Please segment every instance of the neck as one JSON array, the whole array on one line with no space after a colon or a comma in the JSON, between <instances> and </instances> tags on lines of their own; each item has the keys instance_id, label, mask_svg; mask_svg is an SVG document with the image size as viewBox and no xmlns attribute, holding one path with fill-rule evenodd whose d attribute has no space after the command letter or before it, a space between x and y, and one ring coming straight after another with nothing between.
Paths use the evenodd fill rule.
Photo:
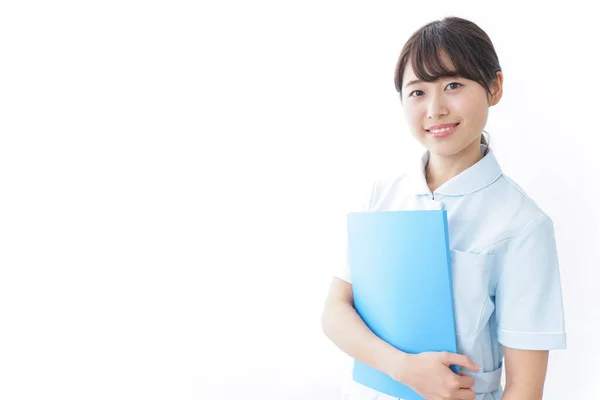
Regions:
<instances>
[{"instance_id":1,"label":"neck","mask_svg":"<svg viewBox=\"0 0 600 400\"><path fill-rule=\"evenodd\" d=\"M475 141L461 151L451 156L440 156L430 152L429 156L429 160L425 168L425 176L429 187L432 192L443 184L481 160L483 156L481 150L479 141Z\"/></svg>"}]
</instances>

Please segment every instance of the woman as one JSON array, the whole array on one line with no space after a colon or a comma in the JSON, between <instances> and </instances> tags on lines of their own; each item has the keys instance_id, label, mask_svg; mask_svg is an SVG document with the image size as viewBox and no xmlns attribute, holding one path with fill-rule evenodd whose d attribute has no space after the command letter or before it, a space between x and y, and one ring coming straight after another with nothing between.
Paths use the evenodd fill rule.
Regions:
<instances>
[{"instance_id":1,"label":"woman","mask_svg":"<svg viewBox=\"0 0 600 400\"><path fill-rule=\"evenodd\" d=\"M453 17L426 24L413 34L402 49L396 68L395 83L412 135L427 149L416 168L395 178L375 182L363 207L362 211L388 211L417 209L447 209L452 266L458 354L439 352L407 354L379 339L364 323L354 309L350 270L347 264L333 280L323 312L322 323L326 336L348 355L384 372L403 383L428 400L451 399L503 400L542 399L549 349L566 349L566 339L558 258L552 221L519 186L503 173L483 134L490 107L498 104L502 96L503 76L495 50L487 34L471 21ZM393 399L389 396L354 382L348 382L343 399ZM502 368L506 368L506 386L501 386ZM449 367L453 364L460 366L460 375L456 375Z\"/></svg>"}]
</instances>

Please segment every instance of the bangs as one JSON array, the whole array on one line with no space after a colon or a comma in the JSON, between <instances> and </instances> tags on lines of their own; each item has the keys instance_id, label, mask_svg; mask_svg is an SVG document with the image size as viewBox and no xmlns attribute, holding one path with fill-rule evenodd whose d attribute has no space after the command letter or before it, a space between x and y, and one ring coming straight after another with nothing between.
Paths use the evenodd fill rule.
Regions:
<instances>
[{"instance_id":1,"label":"bangs","mask_svg":"<svg viewBox=\"0 0 600 400\"><path fill-rule=\"evenodd\" d=\"M444 77L460 76L464 78L480 82L485 81L475 55L468 51L467 43L460 43L460 39L446 33L443 37L439 31L430 27L433 29L425 29L423 33L415 42L411 52L408 55L413 70L418 79L428 82L432 82Z\"/></svg>"}]
</instances>

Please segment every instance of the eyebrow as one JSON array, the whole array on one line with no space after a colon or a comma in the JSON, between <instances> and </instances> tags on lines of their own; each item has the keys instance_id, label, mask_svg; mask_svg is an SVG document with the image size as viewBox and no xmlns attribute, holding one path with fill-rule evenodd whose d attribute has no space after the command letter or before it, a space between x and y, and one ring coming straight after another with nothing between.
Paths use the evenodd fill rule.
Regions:
<instances>
[{"instance_id":1,"label":"eyebrow","mask_svg":"<svg viewBox=\"0 0 600 400\"><path fill-rule=\"evenodd\" d=\"M417 79L416 80L412 80L408 82L405 86L405 88L412 85L419 83L421 83L424 81Z\"/></svg>"},{"instance_id":2,"label":"eyebrow","mask_svg":"<svg viewBox=\"0 0 600 400\"><path fill-rule=\"evenodd\" d=\"M454 75L442 76L437 79L458 79L463 78L463 77L457 74ZM425 81L417 79L416 80L412 80L408 82L407 83L404 87L406 88L409 86L416 84L422 83Z\"/></svg>"}]
</instances>

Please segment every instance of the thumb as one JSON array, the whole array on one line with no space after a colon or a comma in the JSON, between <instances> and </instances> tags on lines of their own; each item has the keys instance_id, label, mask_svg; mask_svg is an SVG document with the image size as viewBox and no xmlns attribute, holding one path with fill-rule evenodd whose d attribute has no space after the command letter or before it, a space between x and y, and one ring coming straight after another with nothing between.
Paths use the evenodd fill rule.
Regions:
<instances>
[{"instance_id":1,"label":"thumb","mask_svg":"<svg viewBox=\"0 0 600 400\"><path fill-rule=\"evenodd\" d=\"M451 365L456 365L464 367L474 371L478 371L482 368L472 361L468 356L459 354L452 353L448 353L447 362L448 366Z\"/></svg>"}]
</instances>

